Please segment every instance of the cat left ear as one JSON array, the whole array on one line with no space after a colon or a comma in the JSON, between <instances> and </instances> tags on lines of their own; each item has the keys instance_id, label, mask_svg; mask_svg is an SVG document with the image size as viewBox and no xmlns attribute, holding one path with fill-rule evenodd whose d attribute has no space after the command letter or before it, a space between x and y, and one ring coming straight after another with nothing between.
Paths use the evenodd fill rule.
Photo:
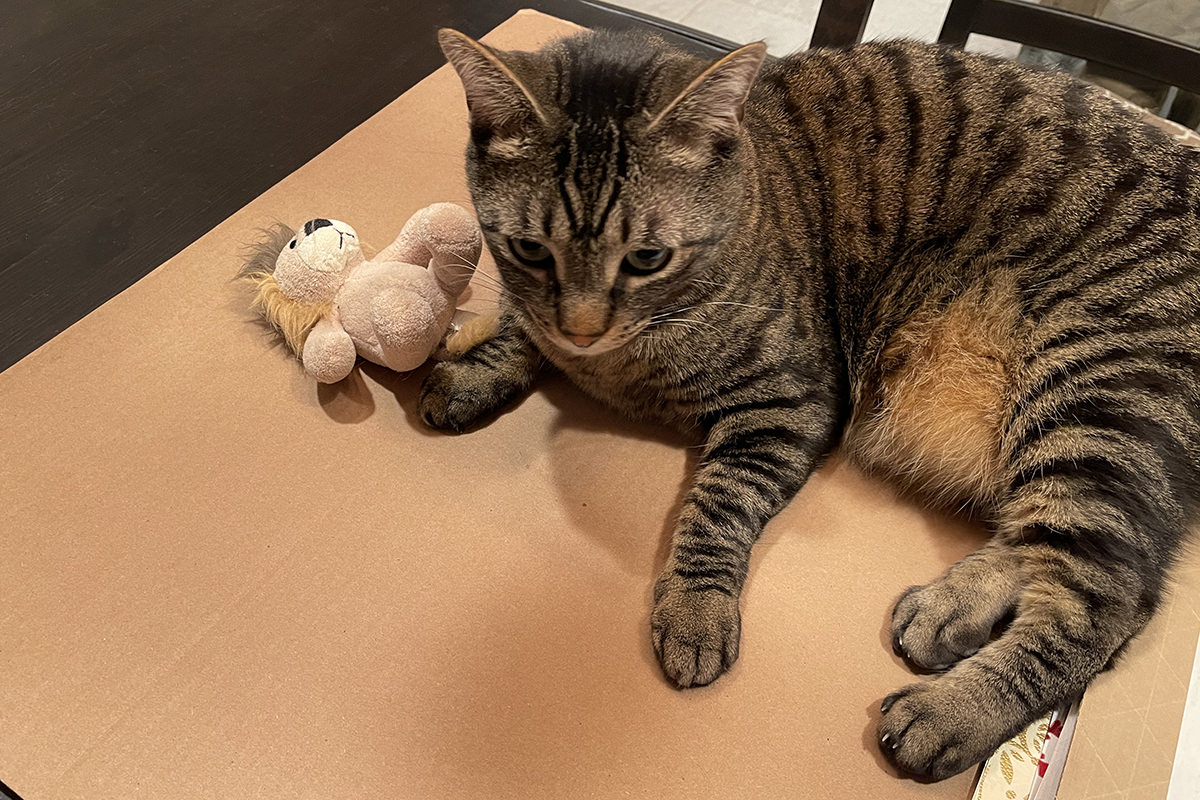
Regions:
<instances>
[{"instance_id":1,"label":"cat left ear","mask_svg":"<svg viewBox=\"0 0 1200 800\"><path fill-rule=\"evenodd\" d=\"M760 70L767 51L765 43L756 42L733 51L710 66L689 84L651 123L650 128L678 126L715 138L724 139L735 137L739 130L748 93Z\"/></svg>"},{"instance_id":2,"label":"cat left ear","mask_svg":"<svg viewBox=\"0 0 1200 800\"><path fill-rule=\"evenodd\" d=\"M519 136L522 127L533 121L545 121L545 114L527 87L502 60L497 52L453 29L445 28L438 31L439 44L447 59L459 75L464 88L472 126L503 136Z\"/></svg>"}]
</instances>

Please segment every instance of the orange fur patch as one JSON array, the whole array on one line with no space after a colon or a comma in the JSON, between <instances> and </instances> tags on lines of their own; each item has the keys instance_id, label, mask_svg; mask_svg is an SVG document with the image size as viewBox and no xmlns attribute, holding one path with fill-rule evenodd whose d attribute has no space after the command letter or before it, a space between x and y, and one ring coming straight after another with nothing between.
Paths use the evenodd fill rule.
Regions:
<instances>
[{"instance_id":1,"label":"orange fur patch","mask_svg":"<svg viewBox=\"0 0 1200 800\"><path fill-rule=\"evenodd\" d=\"M869 407L855 410L846 438L849 454L864 467L898 479L920 493L945 503L986 503L995 498L1003 478L1000 443L1018 327L1015 288L992 286L990 292L975 286L938 311L918 313L900 327L883 349Z\"/></svg>"},{"instance_id":2,"label":"orange fur patch","mask_svg":"<svg viewBox=\"0 0 1200 800\"><path fill-rule=\"evenodd\" d=\"M495 337L499 330L499 311L489 311L466 321L459 330L449 336L446 342L446 349L451 357L456 359L477 345Z\"/></svg>"}]
</instances>

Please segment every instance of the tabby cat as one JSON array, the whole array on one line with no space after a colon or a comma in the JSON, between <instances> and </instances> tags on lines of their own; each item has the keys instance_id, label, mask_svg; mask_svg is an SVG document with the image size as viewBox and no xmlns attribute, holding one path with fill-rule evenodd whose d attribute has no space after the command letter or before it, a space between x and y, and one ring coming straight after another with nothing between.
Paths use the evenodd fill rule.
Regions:
<instances>
[{"instance_id":1,"label":"tabby cat","mask_svg":"<svg viewBox=\"0 0 1200 800\"><path fill-rule=\"evenodd\" d=\"M838 444L859 463L943 504L969 505L995 527L992 541L930 585L908 590L893 611L894 646L914 664L943 673L884 699L878 736L885 753L908 772L940 778L964 771L1037 716L1082 690L1144 626L1166 590L1166 575L1196 509L1200 435L1200 172L1197 156L1075 78L945 48L900 41L803 53L765 64L763 44L745 46L710 64L650 37L596 31L553 42L537 52L501 52L446 29L439 42L463 81L471 118L466 168L475 209L505 285L502 333L458 360L436 366L422 388L421 415L433 427L461 432L525 392L545 361L621 413L705 431L705 445L654 593L652 643L666 675L680 687L707 685L739 655L739 599L752 546L767 523Z\"/></svg>"}]
</instances>

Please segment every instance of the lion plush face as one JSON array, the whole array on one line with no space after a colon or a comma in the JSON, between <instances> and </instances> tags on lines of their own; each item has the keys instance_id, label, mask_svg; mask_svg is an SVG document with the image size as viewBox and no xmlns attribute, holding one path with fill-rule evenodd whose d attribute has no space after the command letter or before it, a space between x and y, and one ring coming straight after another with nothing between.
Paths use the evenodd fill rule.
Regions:
<instances>
[{"instance_id":1,"label":"lion plush face","mask_svg":"<svg viewBox=\"0 0 1200 800\"><path fill-rule=\"evenodd\" d=\"M343 222L324 219L312 219L297 232L280 223L263 231L265 237L248 247L248 261L239 275L254 287L252 307L279 333L296 356L300 356L309 333L320 320L331 313L337 294L349 271L364 260L357 234L351 226Z\"/></svg>"},{"instance_id":2,"label":"lion plush face","mask_svg":"<svg viewBox=\"0 0 1200 800\"><path fill-rule=\"evenodd\" d=\"M327 303L332 301L349 271L364 260L357 234L351 226L343 222L319 218L308 221L281 250L275 264L274 277L283 293L293 300L307 304Z\"/></svg>"}]
</instances>

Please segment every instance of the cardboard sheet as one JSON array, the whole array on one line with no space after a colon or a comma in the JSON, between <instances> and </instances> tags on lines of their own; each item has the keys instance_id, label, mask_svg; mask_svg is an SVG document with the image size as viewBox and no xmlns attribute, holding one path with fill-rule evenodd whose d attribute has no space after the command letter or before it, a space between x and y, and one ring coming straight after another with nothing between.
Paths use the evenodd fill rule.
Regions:
<instances>
[{"instance_id":1,"label":"cardboard sheet","mask_svg":"<svg viewBox=\"0 0 1200 800\"><path fill-rule=\"evenodd\" d=\"M374 249L386 244L413 210L436 200L468 201L461 174L466 114L457 79L443 68L143 280L0 377L0 532L0 777L26 799L247 797L280 798L967 798L973 774L930 785L897 778L877 753L874 736L880 698L914 678L890 651L886 629L890 605L906 585L928 581L983 540L980 531L922 510L835 461L771 524L758 548L744 599L742 657L731 673L709 688L678 692L662 680L647 635L652 584L664 558L670 520L689 474L693 441L618 419L554 380L483 430L459 438L424 431L414 414L422 373L397 375L369 366L336 387L319 387L255 324L242 289L231 283L242 247L259 225L328 215L351 223ZM571 28L546 16L522 12L487 40L502 47L532 47ZM494 302L480 282L471 304Z\"/></svg>"},{"instance_id":2,"label":"cardboard sheet","mask_svg":"<svg viewBox=\"0 0 1200 800\"><path fill-rule=\"evenodd\" d=\"M1200 760L1200 752L1176 754L1200 628L1200 562L1194 549L1176 574L1175 587L1161 609L1116 668L1098 677L1085 694L1058 797L1062 800L1159 800L1166 799L1176 757L1188 758L1193 764ZM1200 785L1192 785L1192 797L1200 797Z\"/></svg>"}]
</instances>

